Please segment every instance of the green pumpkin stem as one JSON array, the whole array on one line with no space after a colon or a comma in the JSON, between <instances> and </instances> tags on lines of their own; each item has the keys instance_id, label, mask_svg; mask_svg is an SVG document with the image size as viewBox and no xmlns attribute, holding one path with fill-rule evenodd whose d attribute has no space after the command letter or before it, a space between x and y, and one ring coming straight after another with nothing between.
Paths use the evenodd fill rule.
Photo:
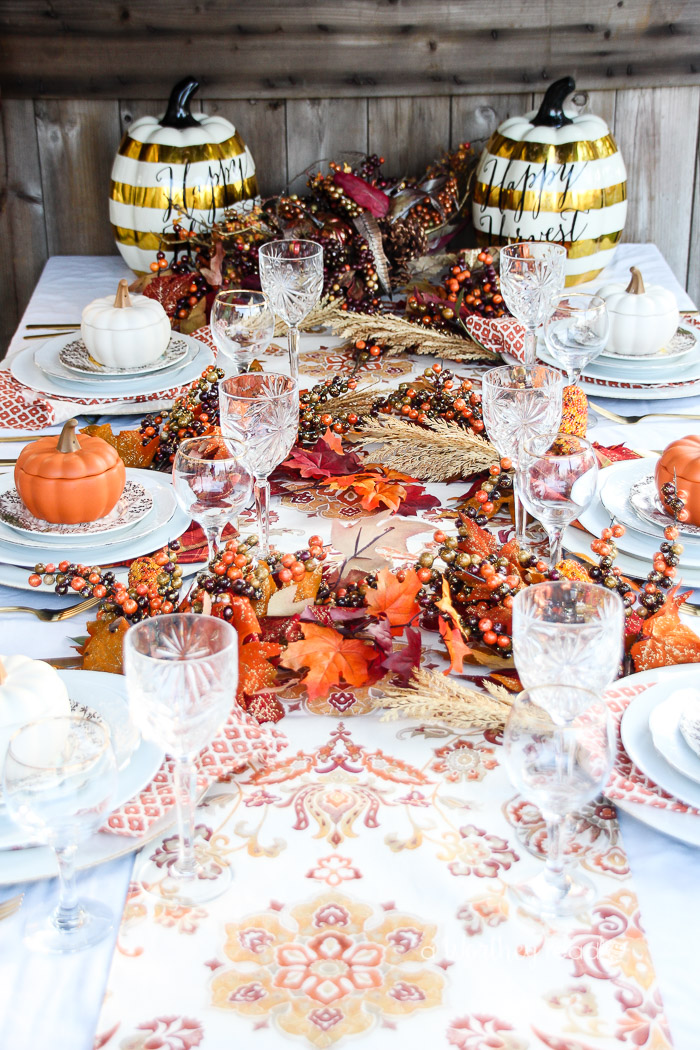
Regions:
<instances>
[{"instance_id":1,"label":"green pumpkin stem","mask_svg":"<svg viewBox=\"0 0 700 1050\"><path fill-rule=\"evenodd\" d=\"M128 281L123 277L119 282L115 298L114 305L115 308L120 308L131 307L131 302L129 294Z\"/></svg>"},{"instance_id":2,"label":"green pumpkin stem","mask_svg":"<svg viewBox=\"0 0 700 1050\"><path fill-rule=\"evenodd\" d=\"M645 293L645 288L640 270L636 267L630 267L631 279L626 289L626 293L640 295Z\"/></svg>"},{"instance_id":3,"label":"green pumpkin stem","mask_svg":"<svg viewBox=\"0 0 700 1050\"><path fill-rule=\"evenodd\" d=\"M69 419L64 425L58 440L57 447L57 451L64 453L71 453L80 451L81 447L75 431L78 425L78 419Z\"/></svg>"}]
</instances>

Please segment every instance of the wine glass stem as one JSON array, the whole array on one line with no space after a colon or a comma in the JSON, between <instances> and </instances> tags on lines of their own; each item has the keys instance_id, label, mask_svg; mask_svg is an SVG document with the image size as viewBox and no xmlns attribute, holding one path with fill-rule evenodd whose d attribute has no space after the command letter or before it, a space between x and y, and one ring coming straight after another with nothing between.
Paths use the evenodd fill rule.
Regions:
<instances>
[{"instance_id":1,"label":"wine glass stem","mask_svg":"<svg viewBox=\"0 0 700 1050\"><path fill-rule=\"evenodd\" d=\"M561 560L562 556L562 547L563 527L554 525L547 525L547 531L549 542L549 546L550 568L554 568Z\"/></svg>"},{"instance_id":2,"label":"wine glass stem","mask_svg":"<svg viewBox=\"0 0 700 1050\"><path fill-rule=\"evenodd\" d=\"M197 783L197 772L195 764L189 757L179 757L175 760L174 773L174 781L176 793L177 820L179 837L178 858L174 866L174 874L180 877L189 878L196 877L197 862L194 848L195 806Z\"/></svg>"},{"instance_id":3,"label":"wine glass stem","mask_svg":"<svg viewBox=\"0 0 700 1050\"><path fill-rule=\"evenodd\" d=\"M59 902L52 916L52 921L57 928L64 932L70 932L82 924L81 910L78 900L75 873L75 859L77 846L71 845L66 847L55 849L58 866L59 878Z\"/></svg>"},{"instance_id":4,"label":"wine glass stem","mask_svg":"<svg viewBox=\"0 0 700 1050\"><path fill-rule=\"evenodd\" d=\"M564 870L563 847L563 820L558 817L546 820L547 838L548 845L545 868L545 876L548 882L558 890L563 897L567 891L567 882Z\"/></svg>"},{"instance_id":5,"label":"wine glass stem","mask_svg":"<svg viewBox=\"0 0 700 1050\"><path fill-rule=\"evenodd\" d=\"M269 554L270 533L269 512L270 488L267 478L258 478L255 482L255 498L258 528L259 544L258 554L264 558Z\"/></svg>"},{"instance_id":6,"label":"wine glass stem","mask_svg":"<svg viewBox=\"0 0 700 1050\"><path fill-rule=\"evenodd\" d=\"M298 327L293 325L288 328L288 345L290 364L290 375L293 380L298 380L299 366L299 345L300 333Z\"/></svg>"},{"instance_id":7,"label":"wine glass stem","mask_svg":"<svg viewBox=\"0 0 700 1050\"><path fill-rule=\"evenodd\" d=\"M527 366L533 366L536 361L536 329L528 327L526 330L524 346L524 364Z\"/></svg>"},{"instance_id":8,"label":"wine glass stem","mask_svg":"<svg viewBox=\"0 0 700 1050\"><path fill-rule=\"evenodd\" d=\"M526 514L524 506L519 495L517 481L514 481L513 489L514 509L514 523L517 543L520 548L524 549L526 545L525 531L526 521Z\"/></svg>"},{"instance_id":9,"label":"wine glass stem","mask_svg":"<svg viewBox=\"0 0 700 1050\"><path fill-rule=\"evenodd\" d=\"M222 526L205 525L204 529L207 541L208 549L208 562L213 562L218 553L221 540Z\"/></svg>"}]
</instances>

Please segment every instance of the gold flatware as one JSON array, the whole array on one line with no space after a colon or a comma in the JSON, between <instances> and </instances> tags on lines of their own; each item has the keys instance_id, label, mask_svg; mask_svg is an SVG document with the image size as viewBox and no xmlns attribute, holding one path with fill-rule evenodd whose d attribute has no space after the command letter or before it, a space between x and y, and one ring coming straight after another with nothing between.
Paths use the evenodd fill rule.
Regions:
<instances>
[{"instance_id":1,"label":"gold flatware","mask_svg":"<svg viewBox=\"0 0 700 1050\"><path fill-rule=\"evenodd\" d=\"M91 597L70 607L56 610L54 609L42 609L27 607L0 607L0 613L28 613L45 622L56 622L65 620L80 614L96 605L101 599Z\"/></svg>"},{"instance_id":2,"label":"gold flatware","mask_svg":"<svg viewBox=\"0 0 700 1050\"><path fill-rule=\"evenodd\" d=\"M0 436L0 443L4 443L25 442L38 440L45 436L49 436L51 435L37 433L37 434L24 435L15 437L7 436Z\"/></svg>"},{"instance_id":3,"label":"gold flatware","mask_svg":"<svg viewBox=\"0 0 700 1050\"><path fill-rule=\"evenodd\" d=\"M81 322L76 322L74 323L30 323L25 326L28 329L72 329L81 327Z\"/></svg>"},{"instance_id":4,"label":"gold flatware","mask_svg":"<svg viewBox=\"0 0 700 1050\"><path fill-rule=\"evenodd\" d=\"M14 459L0 459L0 467L5 467L14 465L16 462L16 458Z\"/></svg>"},{"instance_id":5,"label":"gold flatware","mask_svg":"<svg viewBox=\"0 0 700 1050\"><path fill-rule=\"evenodd\" d=\"M75 656L59 658L43 658L42 661L47 663L56 669L82 669L83 663L82 657L77 653Z\"/></svg>"},{"instance_id":6,"label":"gold flatware","mask_svg":"<svg viewBox=\"0 0 700 1050\"><path fill-rule=\"evenodd\" d=\"M603 408L597 404L589 400L588 404L596 413L614 422L621 424L633 424L645 420L653 418L662 419L675 419L700 420L700 415L677 413L648 413L641 415L624 417L610 410Z\"/></svg>"},{"instance_id":7,"label":"gold flatware","mask_svg":"<svg viewBox=\"0 0 700 1050\"><path fill-rule=\"evenodd\" d=\"M24 892L0 902L0 921L1 921L10 917L18 912L22 904L24 896Z\"/></svg>"},{"instance_id":8,"label":"gold flatware","mask_svg":"<svg viewBox=\"0 0 700 1050\"><path fill-rule=\"evenodd\" d=\"M65 329L57 331L48 331L30 335L25 335L21 338L25 340L33 340L42 339L46 340L60 334L68 334L71 332L80 330L76 328L77 329Z\"/></svg>"}]
</instances>

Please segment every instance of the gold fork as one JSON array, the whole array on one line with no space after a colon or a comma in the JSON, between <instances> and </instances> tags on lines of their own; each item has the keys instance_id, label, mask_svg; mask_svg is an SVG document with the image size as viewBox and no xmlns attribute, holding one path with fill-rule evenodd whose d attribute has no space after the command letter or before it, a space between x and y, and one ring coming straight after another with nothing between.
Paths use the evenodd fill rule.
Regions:
<instances>
[{"instance_id":1,"label":"gold fork","mask_svg":"<svg viewBox=\"0 0 700 1050\"><path fill-rule=\"evenodd\" d=\"M24 893L21 893L13 897L0 902L0 921L1 921L10 917L18 911L21 906L23 901Z\"/></svg>"},{"instance_id":2,"label":"gold fork","mask_svg":"<svg viewBox=\"0 0 700 1050\"><path fill-rule=\"evenodd\" d=\"M55 622L62 621L80 614L96 605L100 600L99 598L91 597L70 607L56 610L52 609L42 609L27 607L0 607L0 613L9 613L13 612L28 613L33 615L42 621L47 622Z\"/></svg>"},{"instance_id":3,"label":"gold fork","mask_svg":"<svg viewBox=\"0 0 700 1050\"><path fill-rule=\"evenodd\" d=\"M700 419L700 415L677 413L648 413L641 415L624 417L608 409L606 409L589 400L588 404L596 413L614 422L621 424L633 424L650 418L696 420Z\"/></svg>"}]
</instances>

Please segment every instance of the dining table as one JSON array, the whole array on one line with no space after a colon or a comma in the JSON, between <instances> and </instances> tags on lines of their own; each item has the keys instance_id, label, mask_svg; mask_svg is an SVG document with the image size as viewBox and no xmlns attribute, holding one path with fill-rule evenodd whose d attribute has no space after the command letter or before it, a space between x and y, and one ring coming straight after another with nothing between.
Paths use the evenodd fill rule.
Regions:
<instances>
[{"instance_id":1,"label":"dining table","mask_svg":"<svg viewBox=\"0 0 700 1050\"><path fill-rule=\"evenodd\" d=\"M541 863L532 831L498 760L498 741L404 720L388 721L368 704L349 707L292 705L275 728L281 749L275 759L211 789L201 818L229 843L234 871L232 889L215 906L187 911L149 903L133 882L134 846L125 838L121 854L79 872L80 892L109 904L117 920L111 936L88 951L61 957L32 953L21 940L25 922L49 911L57 893L53 878L10 883L3 876L6 854L0 851L0 1035L1 1050L117 1048L127 1050L282 1046L285 1040L300 1046L417 1047L427 1041L468 1050L590 1050L617 1047L694 1050L700 1045L696 1011L700 936L700 849L663 833L624 810L589 823L590 868L601 881L597 914L563 935L530 923L504 903L508 880L516 866L534 872ZM25 347L31 324L74 322L89 299L108 294L129 271L119 256L57 256L49 259L8 349L8 362ZM619 416L673 412L690 417L618 423L591 409L591 439L605 448L622 444L644 456L659 451L674 438L699 432L700 395L661 401L602 397L599 404ZM51 624L24 613L1 613L0 651L48 660L70 657L90 614ZM682 313L697 311L655 245L622 244L605 280L623 276L632 262L675 293ZM292 545L330 523L320 512L272 498L278 527L288 529ZM301 334L301 374L317 383L341 341L327 332ZM65 601L44 588L33 592L0 585L0 606L63 607ZM22 429L7 423L0 432L6 438L0 457L12 460L21 449ZM108 416L114 431L136 425L144 410ZM609 927L626 927L615 957ZM700 631L700 619L683 614L684 622ZM58 433L63 420L59 414L46 433ZM401 370L375 377L393 383ZM99 417L99 406L79 419Z\"/></svg>"}]
</instances>

